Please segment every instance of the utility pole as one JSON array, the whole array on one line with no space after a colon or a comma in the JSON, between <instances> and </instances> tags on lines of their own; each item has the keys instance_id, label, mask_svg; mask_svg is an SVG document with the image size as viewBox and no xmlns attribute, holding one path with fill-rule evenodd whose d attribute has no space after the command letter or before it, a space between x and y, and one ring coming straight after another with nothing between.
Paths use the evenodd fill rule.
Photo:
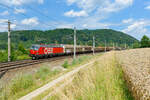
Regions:
<instances>
[{"instance_id":1,"label":"utility pole","mask_svg":"<svg viewBox=\"0 0 150 100\"><path fill-rule=\"evenodd\" d=\"M113 42L113 50L115 50L115 46Z\"/></svg>"},{"instance_id":2,"label":"utility pole","mask_svg":"<svg viewBox=\"0 0 150 100\"><path fill-rule=\"evenodd\" d=\"M11 40L10 29L10 25L11 23L8 19L8 62L12 61L11 60Z\"/></svg>"},{"instance_id":3,"label":"utility pole","mask_svg":"<svg viewBox=\"0 0 150 100\"><path fill-rule=\"evenodd\" d=\"M93 36L93 55L95 55L95 36Z\"/></svg>"},{"instance_id":4,"label":"utility pole","mask_svg":"<svg viewBox=\"0 0 150 100\"><path fill-rule=\"evenodd\" d=\"M106 51L106 39L105 41L105 53Z\"/></svg>"},{"instance_id":5,"label":"utility pole","mask_svg":"<svg viewBox=\"0 0 150 100\"><path fill-rule=\"evenodd\" d=\"M134 45L132 42L132 50Z\"/></svg>"},{"instance_id":6,"label":"utility pole","mask_svg":"<svg viewBox=\"0 0 150 100\"><path fill-rule=\"evenodd\" d=\"M125 50L127 47L126 42L125 44Z\"/></svg>"},{"instance_id":7,"label":"utility pole","mask_svg":"<svg viewBox=\"0 0 150 100\"><path fill-rule=\"evenodd\" d=\"M118 51L118 43L116 43L116 48Z\"/></svg>"},{"instance_id":8,"label":"utility pole","mask_svg":"<svg viewBox=\"0 0 150 100\"><path fill-rule=\"evenodd\" d=\"M76 27L74 27L74 61L76 58Z\"/></svg>"}]
</instances>

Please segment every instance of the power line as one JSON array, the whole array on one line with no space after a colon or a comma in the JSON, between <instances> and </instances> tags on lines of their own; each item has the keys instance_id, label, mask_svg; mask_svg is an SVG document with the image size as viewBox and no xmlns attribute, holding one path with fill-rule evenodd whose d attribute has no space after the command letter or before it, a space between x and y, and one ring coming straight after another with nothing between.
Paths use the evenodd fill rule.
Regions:
<instances>
[{"instance_id":1,"label":"power line","mask_svg":"<svg viewBox=\"0 0 150 100\"><path fill-rule=\"evenodd\" d=\"M44 13L38 9L36 9L30 6L26 5L26 7L24 4L23 6L28 8L35 12L41 16L43 16L49 20L49 19L53 19L57 21L57 19L53 17L49 17L48 15L44 15L46 14ZM55 22L58 24L63 24L60 22ZM20 3L22 3L21 0Z\"/></svg>"},{"instance_id":2,"label":"power line","mask_svg":"<svg viewBox=\"0 0 150 100\"><path fill-rule=\"evenodd\" d=\"M26 7L30 9L35 12L41 16L43 16L49 20L50 19L51 19L58 20L53 17L49 17L49 16L44 14L44 13L39 10L34 8L27 5L26 6ZM56 22L60 24L62 22ZM24 6L25 8L25 5L23 5Z\"/></svg>"},{"instance_id":3,"label":"power line","mask_svg":"<svg viewBox=\"0 0 150 100\"><path fill-rule=\"evenodd\" d=\"M36 9L27 5L25 6L25 5L22 6L26 7L37 13L37 14L39 14L40 16L43 16L49 20L50 19L58 20L56 18L53 17L50 17L46 15L42 12L40 10ZM2 4L1 5L5 6L10 9L11 7ZM62 22L54 22L58 24L62 24ZM20 13L24 15L26 14ZM54 26L53 24L52 26ZM21 4L21 1L20 1ZM14 8L13 8L15 10ZM53 23L54 24L54 23ZM56 24L55 25L56 25Z\"/></svg>"},{"instance_id":4,"label":"power line","mask_svg":"<svg viewBox=\"0 0 150 100\"><path fill-rule=\"evenodd\" d=\"M6 5L0 3L0 6L2 6L13 11L14 10L16 10L12 7L10 7ZM47 26L53 26L55 25L50 25L46 23L39 20L39 22ZM19 13L25 17L29 18L29 16L23 13Z\"/></svg>"}]
</instances>

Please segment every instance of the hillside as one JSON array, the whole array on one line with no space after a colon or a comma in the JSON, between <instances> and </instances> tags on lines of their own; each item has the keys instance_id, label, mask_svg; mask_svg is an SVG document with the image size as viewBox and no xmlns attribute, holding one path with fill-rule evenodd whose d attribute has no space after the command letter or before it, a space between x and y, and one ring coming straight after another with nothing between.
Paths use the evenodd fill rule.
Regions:
<instances>
[{"instance_id":1,"label":"hillside","mask_svg":"<svg viewBox=\"0 0 150 100\"><path fill-rule=\"evenodd\" d=\"M73 44L73 30L71 29L57 29L53 30L44 31L34 30L29 30L15 31L11 32L11 39L14 46L17 47L18 43L23 43L26 48L28 48L32 45L30 44L35 44L44 43L49 44L53 43L60 44ZM129 45L130 45L134 42L138 42L138 40L124 33L109 29L98 29L96 30L77 30L77 44L84 45L92 45L92 39L93 33L96 37L96 46L103 46L105 40L107 41L107 45L109 45L111 46L113 42L123 46L125 42ZM0 34L0 49L4 49L7 48L7 33L5 32L1 33Z\"/></svg>"}]
</instances>

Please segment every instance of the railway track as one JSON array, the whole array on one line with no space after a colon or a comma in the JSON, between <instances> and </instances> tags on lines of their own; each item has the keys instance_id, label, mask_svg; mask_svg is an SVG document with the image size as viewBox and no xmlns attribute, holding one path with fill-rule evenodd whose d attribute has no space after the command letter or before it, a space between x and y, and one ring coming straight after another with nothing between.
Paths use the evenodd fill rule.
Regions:
<instances>
[{"instance_id":1,"label":"railway track","mask_svg":"<svg viewBox=\"0 0 150 100\"><path fill-rule=\"evenodd\" d=\"M0 63L0 72L8 71L9 70L19 68L28 66L42 63L50 61L54 61L66 58L67 57L55 57L53 58L46 59L36 60L25 60L12 62L2 63Z\"/></svg>"},{"instance_id":2,"label":"railway track","mask_svg":"<svg viewBox=\"0 0 150 100\"><path fill-rule=\"evenodd\" d=\"M9 70L18 68L25 67L32 65L38 64L50 61L54 61L66 58L67 57L72 57L70 55L67 55L63 56L54 57L47 59L33 60L26 60L16 61L12 62L0 63L0 72L5 72ZM83 54L79 54L77 55L81 55ZM89 54L91 53L86 53Z\"/></svg>"}]
</instances>

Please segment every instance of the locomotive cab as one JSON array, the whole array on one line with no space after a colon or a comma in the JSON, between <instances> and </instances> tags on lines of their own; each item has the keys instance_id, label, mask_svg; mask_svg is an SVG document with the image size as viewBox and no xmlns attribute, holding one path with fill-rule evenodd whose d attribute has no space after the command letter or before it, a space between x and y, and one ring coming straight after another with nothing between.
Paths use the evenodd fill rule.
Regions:
<instances>
[{"instance_id":1,"label":"locomotive cab","mask_svg":"<svg viewBox=\"0 0 150 100\"><path fill-rule=\"evenodd\" d=\"M38 45L32 45L30 49L30 58L31 56L33 60L38 59L38 53L40 46Z\"/></svg>"}]
</instances>

